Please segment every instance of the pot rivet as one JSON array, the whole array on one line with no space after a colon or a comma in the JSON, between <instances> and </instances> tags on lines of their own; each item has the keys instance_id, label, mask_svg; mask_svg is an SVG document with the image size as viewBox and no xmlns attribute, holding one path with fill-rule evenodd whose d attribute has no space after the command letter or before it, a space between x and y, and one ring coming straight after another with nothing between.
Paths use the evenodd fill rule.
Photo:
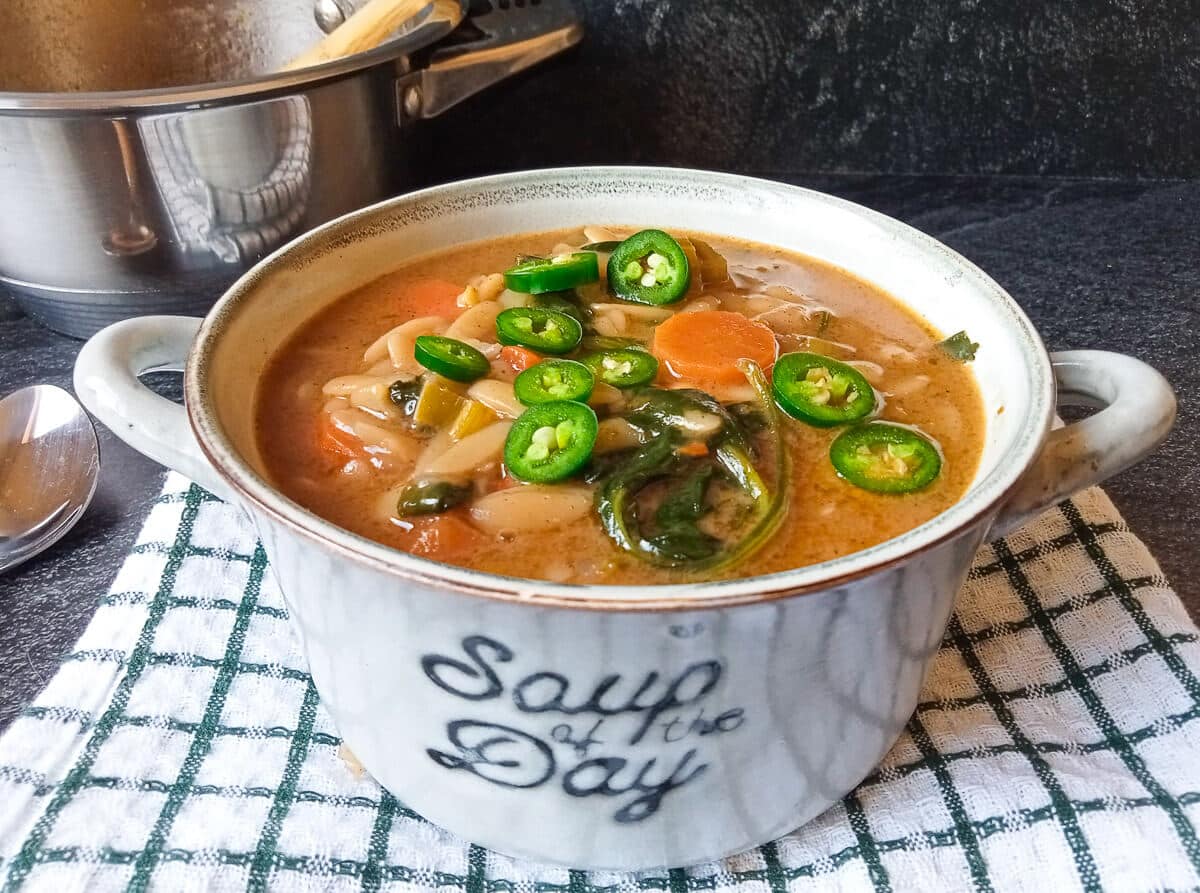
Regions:
<instances>
[{"instance_id":1,"label":"pot rivet","mask_svg":"<svg viewBox=\"0 0 1200 893\"><path fill-rule=\"evenodd\" d=\"M314 6L314 17L319 28L327 34L336 29L355 11L353 5L345 0L317 0Z\"/></svg>"},{"instance_id":2,"label":"pot rivet","mask_svg":"<svg viewBox=\"0 0 1200 893\"><path fill-rule=\"evenodd\" d=\"M406 116L411 117L416 117L420 115L422 104L422 97L419 87L415 86L410 86L404 91L403 100L403 109Z\"/></svg>"}]
</instances>

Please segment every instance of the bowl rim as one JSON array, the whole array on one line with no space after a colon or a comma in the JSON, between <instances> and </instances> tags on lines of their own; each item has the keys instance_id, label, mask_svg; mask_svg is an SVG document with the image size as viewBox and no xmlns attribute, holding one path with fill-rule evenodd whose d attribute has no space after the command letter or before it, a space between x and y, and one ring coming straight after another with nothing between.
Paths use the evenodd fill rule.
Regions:
<instances>
[{"instance_id":1,"label":"bowl rim","mask_svg":"<svg viewBox=\"0 0 1200 893\"><path fill-rule=\"evenodd\" d=\"M184 395L188 418L202 452L218 474L239 498L297 535L340 557L403 580L447 591L524 605L622 613L691 611L766 602L828 591L897 567L992 520L1042 449L1054 419L1055 387L1049 355L1034 326L1010 295L976 265L935 239L887 215L813 189L741 175L683 168L642 166L587 166L536 169L460 180L393 197L336 218L286 244L253 266L229 287L202 322L185 365ZM698 181L729 187L753 187L847 211L887 230L891 236L926 253L940 254L1002 306L1017 330L1031 373L1030 414L1021 434L982 480L974 482L961 499L929 521L882 543L824 562L769 574L714 581L636 586L559 583L500 575L433 561L398 550L342 528L289 499L250 467L228 440L208 402L204 371L223 330L243 302L251 299L259 281L290 266L316 246L339 241L404 206L437 203L462 195L515 186L541 187L568 182L618 177L673 181L692 186Z\"/></svg>"}]
</instances>

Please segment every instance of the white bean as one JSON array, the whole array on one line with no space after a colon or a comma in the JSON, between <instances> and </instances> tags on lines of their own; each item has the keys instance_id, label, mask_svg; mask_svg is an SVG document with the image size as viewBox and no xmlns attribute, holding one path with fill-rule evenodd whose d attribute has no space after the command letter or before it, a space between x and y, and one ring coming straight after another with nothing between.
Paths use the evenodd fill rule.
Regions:
<instances>
[{"instance_id":1,"label":"white bean","mask_svg":"<svg viewBox=\"0 0 1200 893\"><path fill-rule=\"evenodd\" d=\"M594 386L593 393L587 402L594 407L606 407L610 408L619 407L624 404L625 398L621 390L604 382L597 381Z\"/></svg>"},{"instance_id":2,"label":"white bean","mask_svg":"<svg viewBox=\"0 0 1200 893\"><path fill-rule=\"evenodd\" d=\"M463 312L449 327L445 332L446 336L462 340L468 338L483 341L494 341L496 336L495 321L497 316L504 308L496 301L490 300L479 303Z\"/></svg>"},{"instance_id":3,"label":"white bean","mask_svg":"<svg viewBox=\"0 0 1200 893\"><path fill-rule=\"evenodd\" d=\"M669 308L628 304L606 303L596 303L591 305L592 310L599 313L619 313L634 319L645 322L656 323L664 321L674 315L675 311Z\"/></svg>"},{"instance_id":4,"label":"white bean","mask_svg":"<svg viewBox=\"0 0 1200 893\"><path fill-rule=\"evenodd\" d=\"M378 376L364 375L347 375L334 378L325 383L322 389L323 393L328 396L348 396L360 389L377 385L390 383L391 379Z\"/></svg>"},{"instance_id":5,"label":"white bean","mask_svg":"<svg viewBox=\"0 0 1200 893\"><path fill-rule=\"evenodd\" d=\"M753 402L757 399L757 393L749 382L735 384L715 383L706 383L705 388L708 393L721 403L730 403ZM665 385L670 389L675 389L691 387L692 386L684 381L679 383Z\"/></svg>"},{"instance_id":6,"label":"white bean","mask_svg":"<svg viewBox=\"0 0 1200 893\"><path fill-rule=\"evenodd\" d=\"M469 474L499 460L509 431L512 426L512 421L500 421L469 435L456 443L431 455L430 451L436 441L432 441L418 461L417 474L457 476Z\"/></svg>"},{"instance_id":7,"label":"white bean","mask_svg":"<svg viewBox=\"0 0 1200 893\"><path fill-rule=\"evenodd\" d=\"M845 364L855 368L865 376L871 383L875 384L881 381L884 375L884 371L883 367L873 362L865 360L847 360Z\"/></svg>"},{"instance_id":8,"label":"white bean","mask_svg":"<svg viewBox=\"0 0 1200 893\"><path fill-rule=\"evenodd\" d=\"M524 307L532 305L533 301L532 295L516 292L506 288L497 299L503 308L507 309L515 307Z\"/></svg>"},{"instance_id":9,"label":"white bean","mask_svg":"<svg viewBox=\"0 0 1200 893\"><path fill-rule=\"evenodd\" d=\"M800 293L785 285L773 285L763 288L763 294L790 303L800 303L808 300L807 296Z\"/></svg>"},{"instance_id":10,"label":"white bean","mask_svg":"<svg viewBox=\"0 0 1200 893\"><path fill-rule=\"evenodd\" d=\"M484 356L490 360L494 360L498 358L504 346L494 341L485 341L472 338L463 338L461 340L480 351Z\"/></svg>"},{"instance_id":11,"label":"white bean","mask_svg":"<svg viewBox=\"0 0 1200 893\"><path fill-rule=\"evenodd\" d=\"M352 392L350 396L350 401L352 405L371 412L383 418L390 416L395 407L390 398L390 383L385 381L378 381L372 384L365 385Z\"/></svg>"},{"instance_id":12,"label":"white bean","mask_svg":"<svg viewBox=\"0 0 1200 893\"><path fill-rule=\"evenodd\" d=\"M593 505L592 490L584 486L564 485L524 485L494 492L478 499L469 510L474 523L488 533L497 534L508 531L517 532L533 532L557 529L587 514Z\"/></svg>"},{"instance_id":13,"label":"white bean","mask_svg":"<svg viewBox=\"0 0 1200 893\"><path fill-rule=\"evenodd\" d=\"M840 355L852 356L857 354L857 349L851 345L833 341L815 336L803 336L796 336L798 341L805 345L804 349L824 355L836 358Z\"/></svg>"},{"instance_id":14,"label":"white bean","mask_svg":"<svg viewBox=\"0 0 1200 893\"><path fill-rule=\"evenodd\" d=\"M713 385L709 387L710 394L720 402L728 404L733 403L754 403L758 398L757 392L749 383L744 384L727 384Z\"/></svg>"},{"instance_id":15,"label":"white bean","mask_svg":"<svg viewBox=\"0 0 1200 893\"><path fill-rule=\"evenodd\" d=\"M622 331L618 329L613 320L611 315L601 315L594 318L593 323L593 327L597 334L610 337L617 337L621 335Z\"/></svg>"},{"instance_id":16,"label":"white bean","mask_svg":"<svg viewBox=\"0 0 1200 893\"><path fill-rule=\"evenodd\" d=\"M903 363L915 364L919 359L918 354L898 344L886 343L878 347L878 354L890 364L905 364Z\"/></svg>"},{"instance_id":17,"label":"white bean","mask_svg":"<svg viewBox=\"0 0 1200 893\"><path fill-rule=\"evenodd\" d=\"M913 376L906 376L898 382L890 386L889 391L891 396L902 399L913 395L926 388L931 382L930 377L925 375L917 375Z\"/></svg>"},{"instance_id":18,"label":"white bean","mask_svg":"<svg viewBox=\"0 0 1200 893\"><path fill-rule=\"evenodd\" d=\"M330 420L334 426L351 434L362 442L364 449L374 460L387 456L400 463L408 463L414 461L420 449L419 444L414 439L394 430L384 427L358 409L341 409L330 413ZM381 465L380 461L371 464Z\"/></svg>"},{"instance_id":19,"label":"white bean","mask_svg":"<svg viewBox=\"0 0 1200 893\"><path fill-rule=\"evenodd\" d=\"M699 410L687 409L680 417L680 428L696 436L705 438L713 434L720 429L723 423L722 419L715 414Z\"/></svg>"},{"instance_id":20,"label":"white bean","mask_svg":"<svg viewBox=\"0 0 1200 893\"><path fill-rule=\"evenodd\" d=\"M639 446L644 440L643 433L622 417L611 417L599 422L597 437L593 452L599 454Z\"/></svg>"},{"instance_id":21,"label":"white bean","mask_svg":"<svg viewBox=\"0 0 1200 893\"><path fill-rule=\"evenodd\" d=\"M481 301L496 301L505 289L504 276L500 273L494 273L481 276L473 282Z\"/></svg>"},{"instance_id":22,"label":"white bean","mask_svg":"<svg viewBox=\"0 0 1200 893\"><path fill-rule=\"evenodd\" d=\"M525 408L516 398L512 384L492 379L481 379L470 386L467 392L467 396L477 401L502 417L511 418L516 418L522 414Z\"/></svg>"},{"instance_id":23,"label":"white bean","mask_svg":"<svg viewBox=\"0 0 1200 893\"><path fill-rule=\"evenodd\" d=\"M812 322L809 313L802 307L798 305L783 304L751 316L753 320L764 323L772 328L776 333L791 334L802 334L812 327Z\"/></svg>"},{"instance_id":24,"label":"white bean","mask_svg":"<svg viewBox=\"0 0 1200 893\"><path fill-rule=\"evenodd\" d=\"M401 373L413 375L421 374L422 368L414 357L415 338L423 335L440 334L445 331L448 324L443 317L423 317L411 321L396 328L387 336L386 347L394 369Z\"/></svg>"},{"instance_id":25,"label":"white bean","mask_svg":"<svg viewBox=\"0 0 1200 893\"><path fill-rule=\"evenodd\" d=\"M714 296L707 297L688 301L678 309L677 313L689 313L716 310L721 309L722 305L720 300Z\"/></svg>"},{"instance_id":26,"label":"white bean","mask_svg":"<svg viewBox=\"0 0 1200 893\"><path fill-rule=\"evenodd\" d=\"M593 319L593 326L599 332L615 337L627 336L629 328L629 321L626 314L619 310L611 310L598 312Z\"/></svg>"},{"instance_id":27,"label":"white bean","mask_svg":"<svg viewBox=\"0 0 1200 893\"><path fill-rule=\"evenodd\" d=\"M583 231L587 244L611 241L621 241L624 237L605 226L584 226Z\"/></svg>"},{"instance_id":28,"label":"white bean","mask_svg":"<svg viewBox=\"0 0 1200 893\"><path fill-rule=\"evenodd\" d=\"M397 377L393 368L389 357L384 356L367 369L364 374L376 377L385 377L389 380L395 380Z\"/></svg>"},{"instance_id":29,"label":"white bean","mask_svg":"<svg viewBox=\"0 0 1200 893\"><path fill-rule=\"evenodd\" d=\"M444 327L447 322L439 317L424 317L407 322L394 327L383 334L365 350L363 358L365 363L374 363L388 356L388 341L394 335L417 323L423 323L433 319L439 319Z\"/></svg>"}]
</instances>

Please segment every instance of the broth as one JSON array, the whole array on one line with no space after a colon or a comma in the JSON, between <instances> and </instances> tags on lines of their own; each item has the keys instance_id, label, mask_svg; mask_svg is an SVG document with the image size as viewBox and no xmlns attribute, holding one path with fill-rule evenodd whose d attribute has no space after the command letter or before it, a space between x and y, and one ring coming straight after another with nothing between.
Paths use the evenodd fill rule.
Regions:
<instances>
[{"instance_id":1,"label":"broth","mask_svg":"<svg viewBox=\"0 0 1200 893\"><path fill-rule=\"evenodd\" d=\"M781 354L805 350L846 362L865 376L879 397L873 417L913 427L936 443L942 460L940 472L926 487L902 494L873 492L850 483L831 464L830 447L847 426L817 427L780 413L781 440L791 464L783 520L764 545L734 565L682 561L666 567L619 547L592 506L597 486L579 478L536 486L558 488L545 517L523 518L507 529L498 516L520 486L498 458L477 472L448 476L471 492L467 502L448 511L450 522L396 514L396 496L414 476L414 465L426 469L456 443L446 432L463 420L466 433L474 422L461 416L465 391L510 395L512 349L501 358L494 331L476 326L472 342L486 353L495 387L440 382L456 408L439 433L415 436L386 383L423 371L411 361L411 340L389 344L382 334L427 313L410 305L421 302L451 314L464 311L446 297L476 283L468 302L497 292L496 280L482 277L511 267L514 256L556 254L590 240L576 230L518 236L456 248L409 264L336 301L303 325L271 361L255 395L259 443L272 481L283 493L324 518L373 540L456 564L503 575L586 584L652 584L767 574L831 559L880 543L929 520L961 498L975 475L986 429L981 399L970 365L948 355L934 330L884 292L830 265L776 248L703 236L728 263L728 278L721 281L719 261L691 252L692 283L682 302L665 306L622 304L599 284L577 288L593 340L613 332L655 344L655 318L678 312L732 311L771 328ZM694 537L734 541L760 507L720 469L701 488L705 515L683 531ZM638 491L643 539L665 538L672 531L653 520L656 509L685 479L678 475ZM761 423L767 416L749 383L705 378L702 389ZM699 469L728 456L719 436L678 446L671 461ZM767 430L745 435L767 488L773 494L782 486L772 473L775 452ZM591 399L602 420L630 407L639 391L598 387ZM509 422L484 402L479 432L501 440ZM654 385L665 387L696 386L698 380L675 380L675 365L663 362ZM634 454L633 446L595 457L582 474ZM603 423L601 445L631 434L625 423ZM879 454L905 472L905 450ZM529 299L504 290L498 301L518 304ZM656 437L642 428L646 444Z\"/></svg>"}]
</instances>

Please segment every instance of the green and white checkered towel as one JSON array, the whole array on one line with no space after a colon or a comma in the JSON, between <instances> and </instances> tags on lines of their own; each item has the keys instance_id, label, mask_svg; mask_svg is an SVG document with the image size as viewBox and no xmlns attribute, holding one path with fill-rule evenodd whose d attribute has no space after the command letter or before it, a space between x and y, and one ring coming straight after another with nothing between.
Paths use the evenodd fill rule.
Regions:
<instances>
[{"instance_id":1,"label":"green and white checkered towel","mask_svg":"<svg viewBox=\"0 0 1200 893\"><path fill-rule=\"evenodd\" d=\"M460 890L470 893L780 892L835 889L905 890L1134 891L1200 889L1200 637L1154 562L1099 490L1088 491L978 555L914 718L881 766L840 804L786 838L720 863L637 875L562 870L515 861L461 841L423 820L344 761L339 738L312 685L261 547L242 513L172 474L137 543L85 634L41 696L0 740L0 890L36 890Z\"/></svg>"}]
</instances>

